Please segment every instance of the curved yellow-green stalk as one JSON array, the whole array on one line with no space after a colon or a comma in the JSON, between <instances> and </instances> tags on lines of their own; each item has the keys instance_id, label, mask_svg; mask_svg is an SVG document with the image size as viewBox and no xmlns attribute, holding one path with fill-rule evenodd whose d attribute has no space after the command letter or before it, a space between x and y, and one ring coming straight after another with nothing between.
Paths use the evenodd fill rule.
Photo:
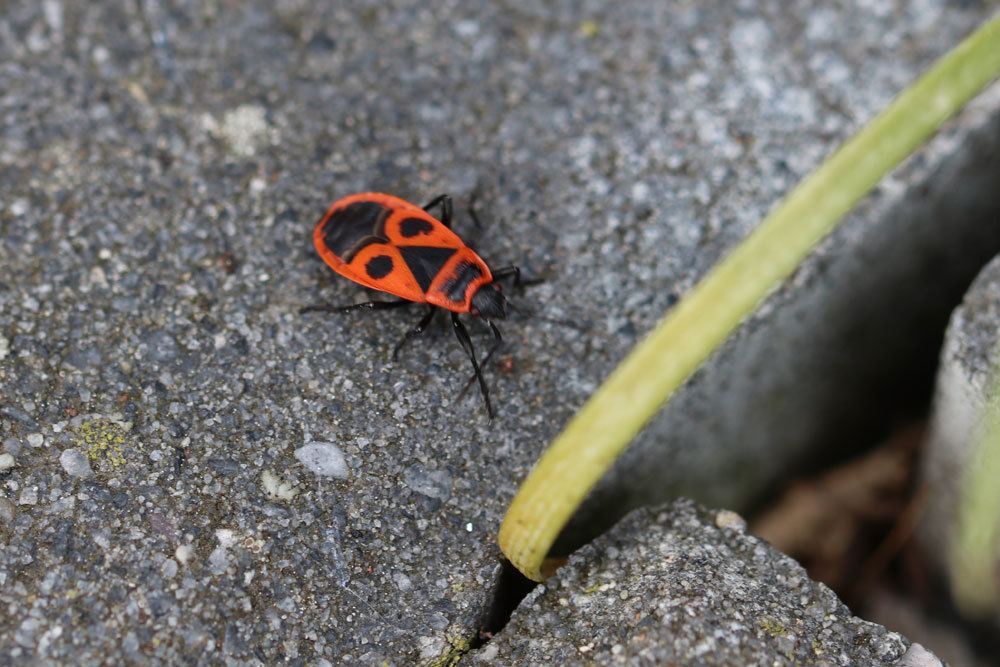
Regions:
<instances>
[{"instance_id":1,"label":"curved yellow-green stalk","mask_svg":"<svg viewBox=\"0 0 1000 667\"><path fill-rule=\"evenodd\" d=\"M791 273L815 245L834 228L839 220L888 172L906 158L948 118L1000 74L1000 14L990 20L939 61L798 186L729 256L716 266L621 363L544 453L512 501L499 533L499 545L514 566L531 579L541 581L548 573L542 565L552 544L581 501L626 446L665 402L761 301Z\"/></svg>"}]
</instances>

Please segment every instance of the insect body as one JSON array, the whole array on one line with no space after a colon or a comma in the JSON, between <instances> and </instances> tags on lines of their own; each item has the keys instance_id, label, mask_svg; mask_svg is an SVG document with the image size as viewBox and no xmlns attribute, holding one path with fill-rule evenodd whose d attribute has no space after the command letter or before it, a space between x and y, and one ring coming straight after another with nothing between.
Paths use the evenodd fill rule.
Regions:
<instances>
[{"instance_id":1,"label":"insect body","mask_svg":"<svg viewBox=\"0 0 1000 667\"><path fill-rule=\"evenodd\" d=\"M515 266L494 271L451 230L452 205L450 197L443 194L421 208L394 196L378 193L360 193L345 197L333 203L314 228L313 239L318 254L335 272L361 285L399 297L398 301L375 301L341 307L321 305L304 308L300 312L343 312L395 308L417 303L428 304L428 309L418 324L407 332L393 350L394 359L405 343L423 332L440 308L450 312L455 333L471 361L490 419L494 413L481 367L499 347L503 337L492 320L507 318L509 305L496 281L513 276L515 285L520 284L520 270ZM494 344L481 363L477 359L470 336L458 316L466 313L484 319L494 335ZM429 213L434 206L441 209L440 221Z\"/></svg>"}]
</instances>

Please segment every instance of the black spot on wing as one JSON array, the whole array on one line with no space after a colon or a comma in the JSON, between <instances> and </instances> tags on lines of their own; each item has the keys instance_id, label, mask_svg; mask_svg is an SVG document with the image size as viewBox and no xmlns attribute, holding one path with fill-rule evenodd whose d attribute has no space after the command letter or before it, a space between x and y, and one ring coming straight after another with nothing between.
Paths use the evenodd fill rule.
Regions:
<instances>
[{"instance_id":1,"label":"black spot on wing","mask_svg":"<svg viewBox=\"0 0 1000 667\"><path fill-rule=\"evenodd\" d=\"M429 288L434 278L440 271L444 265L457 250L453 248L447 248L424 246L400 246L399 249L405 262L422 290L426 292Z\"/></svg>"},{"instance_id":2,"label":"black spot on wing","mask_svg":"<svg viewBox=\"0 0 1000 667\"><path fill-rule=\"evenodd\" d=\"M369 259L365 266L365 270L369 277L377 280L385 277L391 273L393 269L393 261L391 257L384 255L380 255Z\"/></svg>"},{"instance_id":3,"label":"black spot on wing","mask_svg":"<svg viewBox=\"0 0 1000 667\"><path fill-rule=\"evenodd\" d=\"M445 283L443 287L449 300L456 302L464 301L466 291L471 283L483 275L481 270L476 264L466 261L458 262L454 273Z\"/></svg>"},{"instance_id":4,"label":"black spot on wing","mask_svg":"<svg viewBox=\"0 0 1000 667\"><path fill-rule=\"evenodd\" d=\"M418 218L406 218L400 222L400 234L405 238L411 238L423 234L430 234L433 230L433 225L426 220Z\"/></svg>"},{"instance_id":5,"label":"black spot on wing","mask_svg":"<svg viewBox=\"0 0 1000 667\"><path fill-rule=\"evenodd\" d=\"M373 202L362 201L353 203L334 212L323 226L323 238L326 245L332 252L346 262L350 261L357 252L367 245L374 242L385 242L384 233L384 222L391 212L389 208Z\"/></svg>"}]
</instances>

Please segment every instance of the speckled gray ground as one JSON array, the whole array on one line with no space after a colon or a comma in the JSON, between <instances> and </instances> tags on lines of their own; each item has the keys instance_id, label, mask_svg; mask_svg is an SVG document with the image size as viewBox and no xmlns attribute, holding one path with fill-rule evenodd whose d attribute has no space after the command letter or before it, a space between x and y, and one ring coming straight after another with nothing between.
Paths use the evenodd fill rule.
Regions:
<instances>
[{"instance_id":1,"label":"speckled gray ground","mask_svg":"<svg viewBox=\"0 0 1000 667\"><path fill-rule=\"evenodd\" d=\"M215 2L20 2L5 2L0 15L0 435L0 662L188 661L407 662L444 654L473 637L497 567L494 536L506 504L543 445L641 334L804 173L920 70L985 16L982 5L935 2L549 2L531 9L481 2ZM556 315L590 321L589 334L533 320L506 325L512 371L489 373L501 414L491 427L475 397L455 398L469 370L447 331L437 330L393 364L386 353L412 316L299 317L297 307L314 301L351 302L366 295L326 270L309 247L310 225L334 197L364 189L386 190L419 201L448 190L464 205L476 190L487 225L477 245L487 257L550 278L524 298ZM344 456L348 478L318 478L293 452L314 441L334 444Z\"/></svg>"},{"instance_id":2,"label":"speckled gray ground","mask_svg":"<svg viewBox=\"0 0 1000 667\"><path fill-rule=\"evenodd\" d=\"M981 465L982 461L974 454L989 398L993 394L1000 332L1000 256L983 269L952 316L941 354L932 419L923 464L923 476L930 500L921 525L925 553L940 567L945 568L956 518L957 505L970 465Z\"/></svg>"},{"instance_id":3,"label":"speckled gray ground","mask_svg":"<svg viewBox=\"0 0 1000 667\"><path fill-rule=\"evenodd\" d=\"M893 665L905 653L909 642L899 635L855 617L825 585L813 582L799 564L745 531L745 523L733 512L708 512L685 500L658 508L637 510L608 533L578 551L560 571L522 603L504 632L474 655L474 663L531 665L612 664L659 665Z\"/></svg>"}]
</instances>

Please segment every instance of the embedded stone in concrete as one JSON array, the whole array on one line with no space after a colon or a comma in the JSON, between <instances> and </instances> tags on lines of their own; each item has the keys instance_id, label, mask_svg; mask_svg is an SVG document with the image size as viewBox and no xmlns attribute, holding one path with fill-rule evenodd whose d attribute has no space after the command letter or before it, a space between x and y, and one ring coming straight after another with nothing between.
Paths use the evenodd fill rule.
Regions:
<instances>
[{"instance_id":1,"label":"embedded stone in concrete","mask_svg":"<svg viewBox=\"0 0 1000 667\"><path fill-rule=\"evenodd\" d=\"M59 461L65 472L74 477L78 477L83 478L92 476L93 472L88 459L83 453L76 449L66 449L60 454Z\"/></svg>"},{"instance_id":2,"label":"embedded stone in concrete","mask_svg":"<svg viewBox=\"0 0 1000 667\"><path fill-rule=\"evenodd\" d=\"M349 476L348 468L343 454L339 447L332 443L320 442L311 442L295 450L295 456L305 467L318 476L344 479Z\"/></svg>"}]
</instances>

